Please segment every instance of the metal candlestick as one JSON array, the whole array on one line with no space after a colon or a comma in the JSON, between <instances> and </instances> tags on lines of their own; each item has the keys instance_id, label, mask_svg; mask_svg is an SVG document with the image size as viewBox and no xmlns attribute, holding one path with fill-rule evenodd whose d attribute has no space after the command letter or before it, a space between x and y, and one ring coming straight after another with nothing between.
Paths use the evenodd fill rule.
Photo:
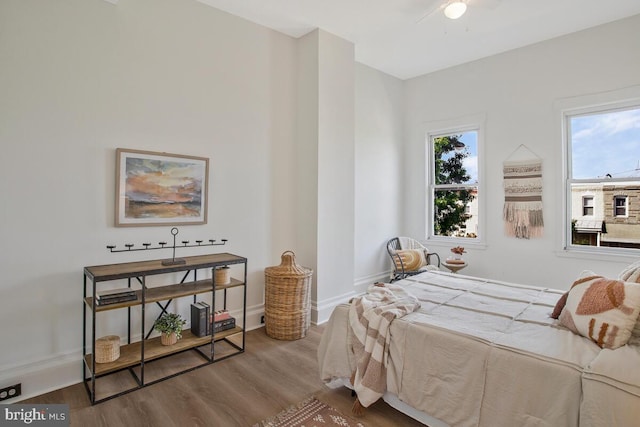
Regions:
<instances>
[{"instance_id":1,"label":"metal candlestick","mask_svg":"<svg viewBox=\"0 0 640 427\"><path fill-rule=\"evenodd\" d=\"M225 245L228 240L226 239L221 239L219 243L214 239L209 239L207 243L203 243L205 240L196 240L194 244L189 244L188 240L181 241L182 246L178 246L176 243L176 237L179 232L178 227L174 227L170 230L173 237L173 246L166 246L168 242L159 242L158 246L154 246L150 243L142 243L143 248L134 248L135 244L128 243L124 245L126 249L116 249L116 245L107 245L106 247L113 253L124 252L141 251L172 248L172 259L162 260L162 265L181 265L186 263L185 259L176 258L175 255L176 248L200 247L211 246Z\"/></svg>"}]
</instances>

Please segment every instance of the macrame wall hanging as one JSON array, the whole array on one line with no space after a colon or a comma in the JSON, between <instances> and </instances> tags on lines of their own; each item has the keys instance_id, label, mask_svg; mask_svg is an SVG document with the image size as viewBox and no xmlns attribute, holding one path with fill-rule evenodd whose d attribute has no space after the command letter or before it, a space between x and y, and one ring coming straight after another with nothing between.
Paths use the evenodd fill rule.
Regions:
<instances>
[{"instance_id":1,"label":"macrame wall hanging","mask_svg":"<svg viewBox=\"0 0 640 427\"><path fill-rule=\"evenodd\" d=\"M542 175L542 160L522 143L503 163L505 201L503 211L503 217L505 224L505 231L508 236L525 239L541 237L543 232ZM515 158L521 158L525 151L529 153L522 159Z\"/></svg>"}]
</instances>

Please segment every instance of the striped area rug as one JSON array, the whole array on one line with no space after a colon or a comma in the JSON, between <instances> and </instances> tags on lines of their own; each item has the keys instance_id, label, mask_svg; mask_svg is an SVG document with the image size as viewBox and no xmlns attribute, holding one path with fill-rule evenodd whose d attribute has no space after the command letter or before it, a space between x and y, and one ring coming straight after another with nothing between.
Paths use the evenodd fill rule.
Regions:
<instances>
[{"instance_id":1,"label":"striped area rug","mask_svg":"<svg viewBox=\"0 0 640 427\"><path fill-rule=\"evenodd\" d=\"M311 397L293 406L270 418L253 425L253 427L313 427L319 426L365 427L363 424L343 415L335 409L328 405L318 400L314 397Z\"/></svg>"}]
</instances>

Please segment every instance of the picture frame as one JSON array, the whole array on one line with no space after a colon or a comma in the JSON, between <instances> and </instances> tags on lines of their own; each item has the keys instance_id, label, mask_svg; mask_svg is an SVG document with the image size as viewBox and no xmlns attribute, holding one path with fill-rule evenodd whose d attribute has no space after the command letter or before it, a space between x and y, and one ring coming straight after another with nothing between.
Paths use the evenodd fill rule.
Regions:
<instances>
[{"instance_id":1,"label":"picture frame","mask_svg":"<svg viewBox=\"0 0 640 427\"><path fill-rule=\"evenodd\" d=\"M182 225L198 225L207 223L207 200L209 168L209 159L195 156L118 148L116 152L116 182L115 227L139 226Z\"/></svg>"}]
</instances>

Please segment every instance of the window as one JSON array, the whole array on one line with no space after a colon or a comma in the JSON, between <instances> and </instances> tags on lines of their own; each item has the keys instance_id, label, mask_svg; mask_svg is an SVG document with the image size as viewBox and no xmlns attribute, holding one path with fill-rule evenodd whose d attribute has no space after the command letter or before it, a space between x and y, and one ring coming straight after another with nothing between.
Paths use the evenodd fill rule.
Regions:
<instances>
[{"instance_id":1,"label":"window","mask_svg":"<svg viewBox=\"0 0 640 427\"><path fill-rule=\"evenodd\" d=\"M622 103L610 103L605 106L584 108L564 112L563 117L566 135L567 172L566 177L567 247L597 247L598 251L619 251L613 248L640 249L640 217L629 214L640 209L640 101Z\"/></svg>"},{"instance_id":2,"label":"window","mask_svg":"<svg viewBox=\"0 0 640 427\"><path fill-rule=\"evenodd\" d=\"M583 216L593 216L594 214L594 200L593 196L583 196L582 201L583 199Z\"/></svg>"},{"instance_id":3,"label":"window","mask_svg":"<svg viewBox=\"0 0 640 427\"><path fill-rule=\"evenodd\" d=\"M471 129L458 132L450 132L432 135L428 139L429 164L428 171L429 205L426 210L429 214L428 223L429 237L477 239L479 230L479 213L478 204L479 200L478 157L478 129Z\"/></svg>"},{"instance_id":4,"label":"window","mask_svg":"<svg viewBox=\"0 0 640 427\"><path fill-rule=\"evenodd\" d=\"M614 210L613 215L616 217L626 217L627 215L627 202L628 198L625 196L615 196L614 199L614 205L613 203Z\"/></svg>"}]
</instances>

